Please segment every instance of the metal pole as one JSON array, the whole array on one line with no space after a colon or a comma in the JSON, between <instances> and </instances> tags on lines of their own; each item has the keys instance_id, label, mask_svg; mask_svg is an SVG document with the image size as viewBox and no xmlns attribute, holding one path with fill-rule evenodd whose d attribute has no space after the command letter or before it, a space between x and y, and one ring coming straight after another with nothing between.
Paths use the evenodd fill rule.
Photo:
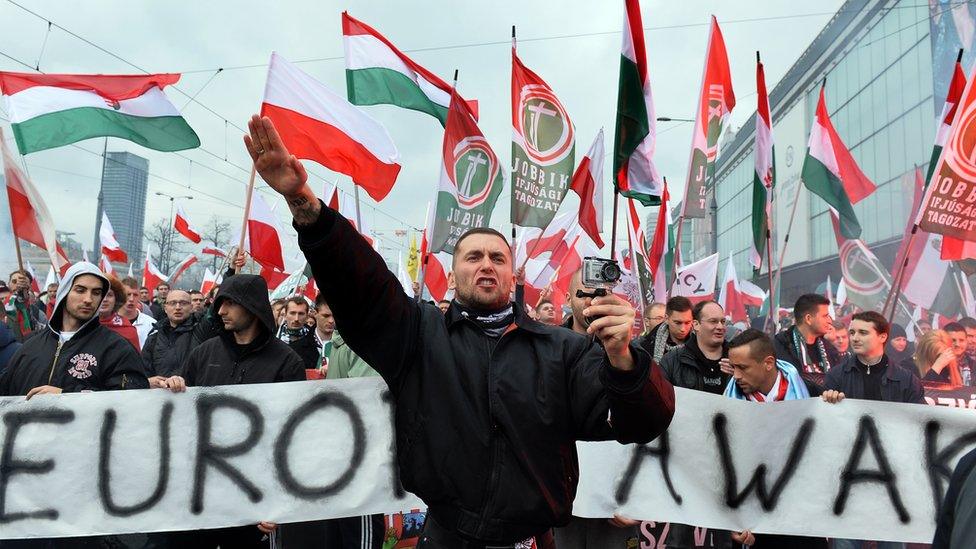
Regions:
<instances>
[{"instance_id":1,"label":"metal pole","mask_svg":"<svg viewBox=\"0 0 976 549\"><path fill-rule=\"evenodd\" d=\"M619 192L615 186L614 193L613 207L612 228L610 255L611 260L615 259L617 227L618 223L618 212Z\"/></svg>"}]
</instances>

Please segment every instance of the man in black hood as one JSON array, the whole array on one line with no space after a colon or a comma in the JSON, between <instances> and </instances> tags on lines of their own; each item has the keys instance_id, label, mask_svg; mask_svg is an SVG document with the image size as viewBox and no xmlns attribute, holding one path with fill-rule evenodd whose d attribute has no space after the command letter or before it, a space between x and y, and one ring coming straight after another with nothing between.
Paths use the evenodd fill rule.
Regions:
<instances>
[{"instance_id":1,"label":"man in black hood","mask_svg":"<svg viewBox=\"0 0 976 549\"><path fill-rule=\"evenodd\" d=\"M136 388L149 388L141 359L130 343L98 322L97 313L103 297L109 288L108 279L92 264L80 261L68 269L59 288L50 325L27 340L14 355L0 378L0 396L26 395L29 399L38 394Z\"/></svg>"},{"instance_id":2,"label":"man in black hood","mask_svg":"<svg viewBox=\"0 0 976 549\"><path fill-rule=\"evenodd\" d=\"M239 274L227 277L221 285L213 305L223 323L218 336L207 340L192 350L187 358L183 376L171 376L161 384L177 393L187 386L203 386L298 381L306 379L302 360L286 343L274 337L276 327L268 297L268 288L264 279L258 275ZM234 547L239 548L263 548L268 546L261 538L275 528L275 524L262 522L257 528L248 526L178 533L171 534L173 546L190 546L198 548Z\"/></svg>"}]
</instances>

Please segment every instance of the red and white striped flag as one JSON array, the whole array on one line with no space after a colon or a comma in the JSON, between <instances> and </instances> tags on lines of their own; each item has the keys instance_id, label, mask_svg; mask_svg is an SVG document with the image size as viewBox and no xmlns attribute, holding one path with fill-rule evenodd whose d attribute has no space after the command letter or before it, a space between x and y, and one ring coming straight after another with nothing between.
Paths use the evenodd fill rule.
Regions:
<instances>
[{"instance_id":1,"label":"red and white striped flag","mask_svg":"<svg viewBox=\"0 0 976 549\"><path fill-rule=\"evenodd\" d=\"M14 236L46 250L51 262L62 275L70 264L64 252L58 244L53 220L43 200L33 184L18 167L12 153L7 146L2 130L0 130L0 153L2 151L3 167L11 216L12 227Z\"/></svg>"},{"instance_id":2,"label":"red and white striped flag","mask_svg":"<svg viewBox=\"0 0 976 549\"><path fill-rule=\"evenodd\" d=\"M103 254L101 254L99 260L99 269L104 273L108 275L114 275L114 269L111 264L111 261Z\"/></svg>"},{"instance_id":3,"label":"red and white striped flag","mask_svg":"<svg viewBox=\"0 0 976 549\"><path fill-rule=\"evenodd\" d=\"M107 260L119 262L123 263L128 261L127 255L118 242L111 224L106 212L103 210L99 232L99 236L101 249L100 252Z\"/></svg>"},{"instance_id":4,"label":"red and white striped flag","mask_svg":"<svg viewBox=\"0 0 976 549\"><path fill-rule=\"evenodd\" d=\"M169 277L169 281L171 284L175 284L179 277L192 265L197 262L197 258L194 254L190 254L176 266Z\"/></svg>"},{"instance_id":5,"label":"red and white striped flag","mask_svg":"<svg viewBox=\"0 0 976 549\"><path fill-rule=\"evenodd\" d=\"M272 52L261 113L273 121L284 145L295 157L314 161L334 171L348 175L376 201L381 201L390 191L400 170L398 151L385 128L361 110L277 54Z\"/></svg>"},{"instance_id":6,"label":"red and white striped flag","mask_svg":"<svg viewBox=\"0 0 976 549\"><path fill-rule=\"evenodd\" d=\"M254 192L252 202L247 223L247 232L246 243L249 252L253 259L264 267L272 267L284 272L284 263L280 239L281 230L279 229L278 222L271 209L260 193Z\"/></svg>"},{"instance_id":7,"label":"red and white striped flag","mask_svg":"<svg viewBox=\"0 0 976 549\"><path fill-rule=\"evenodd\" d=\"M40 288L38 278L29 260L26 260L24 263L25 270L30 274L30 283L31 289L37 296L40 292Z\"/></svg>"},{"instance_id":8,"label":"red and white striped flag","mask_svg":"<svg viewBox=\"0 0 976 549\"><path fill-rule=\"evenodd\" d=\"M226 251L220 248L216 247L209 247L209 246L202 249L201 253L209 255L213 255L217 257L226 257L227 253Z\"/></svg>"},{"instance_id":9,"label":"red and white striped flag","mask_svg":"<svg viewBox=\"0 0 976 549\"><path fill-rule=\"evenodd\" d=\"M206 268L203 278L200 290L202 294L206 295L215 287L219 284L218 278L216 274L212 272L209 268Z\"/></svg>"},{"instance_id":10,"label":"red and white striped flag","mask_svg":"<svg viewBox=\"0 0 976 549\"><path fill-rule=\"evenodd\" d=\"M152 299L155 288L161 283L168 281L168 277L161 272L152 262L149 253L147 252L144 265L142 285L146 287L149 293L150 300Z\"/></svg>"},{"instance_id":11,"label":"red and white striped flag","mask_svg":"<svg viewBox=\"0 0 976 549\"><path fill-rule=\"evenodd\" d=\"M604 155L604 138L603 129L601 128L589 150L580 162L570 184L570 188L580 197L579 214L579 224L599 248L603 248L604 243L601 237L603 222L603 192L598 182L602 181Z\"/></svg>"},{"instance_id":12,"label":"red and white striped flag","mask_svg":"<svg viewBox=\"0 0 976 549\"><path fill-rule=\"evenodd\" d=\"M174 219L174 229L192 242L198 244L202 241L200 233L190 222L183 209L182 204L177 204L176 209L176 215Z\"/></svg>"},{"instance_id":13,"label":"red and white striped flag","mask_svg":"<svg viewBox=\"0 0 976 549\"><path fill-rule=\"evenodd\" d=\"M651 287L653 291L653 302L665 302L667 297L667 267L666 262L669 239L669 230L672 222L670 208L670 197L666 180L662 188L661 200L651 246L648 255L648 261L651 273Z\"/></svg>"}]
</instances>

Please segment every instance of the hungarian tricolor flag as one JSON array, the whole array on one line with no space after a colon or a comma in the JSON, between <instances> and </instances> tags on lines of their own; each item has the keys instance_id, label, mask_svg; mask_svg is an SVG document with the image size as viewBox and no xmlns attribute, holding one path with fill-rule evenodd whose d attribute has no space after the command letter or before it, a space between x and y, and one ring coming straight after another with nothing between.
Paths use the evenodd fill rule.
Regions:
<instances>
[{"instance_id":1,"label":"hungarian tricolor flag","mask_svg":"<svg viewBox=\"0 0 976 549\"><path fill-rule=\"evenodd\" d=\"M429 114L437 118L445 126L451 95L451 86L443 80L406 56L386 38L373 28L343 12L342 17L343 40L345 53L347 93L349 101L355 105L389 104ZM469 108L477 119L477 101L467 101Z\"/></svg>"},{"instance_id":2,"label":"hungarian tricolor flag","mask_svg":"<svg viewBox=\"0 0 976 549\"><path fill-rule=\"evenodd\" d=\"M247 222L246 246L253 259L265 268L275 268L279 271L284 271L284 263L280 239L281 232L273 212L259 192L255 192L252 198L252 202Z\"/></svg>"},{"instance_id":3,"label":"hungarian tricolor flag","mask_svg":"<svg viewBox=\"0 0 976 549\"><path fill-rule=\"evenodd\" d=\"M99 234L101 253L104 257L110 261L124 263L128 261L127 255L117 240L114 230L106 212L103 210L99 230Z\"/></svg>"},{"instance_id":4,"label":"hungarian tricolor flag","mask_svg":"<svg viewBox=\"0 0 976 549\"><path fill-rule=\"evenodd\" d=\"M201 237L200 233L190 222L183 209L182 205L178 204L176 208L176 214L174 220L174 229L182 235L192 242L197 244L201 242Z\"/></svg>"},{"instance_id":5,"label":"hungarian tricolor flag","mask_svg":"<svg viewBox=\"0 0 976 549\"><path fill-rule=\"evenodd\" d=\"M767 250L767 237L771 230L771 209L775 179L775 171L774 150L769 102L766 88L763 64L759 61L757 51L757 82L758 104L755 122L755 169L753 181L752 227L753 240L750 252L750 261L754 267L761 268L762 259Z\"/></svg>"},{"instance_id":6,"label":"hungarian tricolor flag","mask_svg":"<svg viewBox=\"0 0 976 549\"><path fill-rule=\"evenodd\" d=\"M261 113L272 120L286 148L296 157L314 161L331 170L348 175L375 200L380 201L389 193L400 170L398 151L385 128L361 110L277 54L272 52Z\"/></svg>"},{"instance_id":7,"label":"hungarian tricolor flag","mask_svg":"<svg viewBox=\"0 0 976 549\"><path fill-rule=\"evenodd\" d=\"M478 127L472 115L461 98L454 93L442 144L442 167L433 219L430 242L430 252L445 252L452 254L456 243L461 234L472 228L488 226L493 209L504 184L504 171L499 160Z\"/></svg>"},{"instance_id":8,"label":"hungarian tricolor flag","mask_svg":"<svg viewBox=\"0 0 976 549\"><path fill-rule=\"evenodd\" d=\"M705 66L703 71L701 91L695 116L687 182L682 214L686 218L705 218L707 213L705 186L714 170L720 134L724 124L735 104L727 53L723 37L716 18L712 15L708 42Z\"/></svg>"},{"instance_id":9,"label":"hungarian tricolor flag","mask_svg":"<svg viewBox=\"0 0 976 549\"><path fill-rule=\"evenodd\" d=\"M599 248L603 248L604 244L601 235L603 223L603 193L601 188L598 184L602 179L604 155L604 137L602 127L589 150L578 166L569 187L580 197L579 214L579 224Z\"/></svg>"},{"instance_id":10,"label":"hungarian tricolor flag","mask_svg":"<svg viewBox=\"0 0 976 549\"><path fill-rule=\"evenodd\" d=\"M37 74L29 73L0 72L0 87L19 150L24 154L66 145L92 137L110 136L129 140L145 147L161 151L176 151L199 147L200 139L165 94L162 88L177 83L181 74L119 75Z\"/></svg>"},{"instance_id":11,"label":"hungarian tricolor flag","mask_svg":"<svg viewBox=\"0 0 976 549\"><path fill-rule=\"evenodd\" d=\"M962 50L960 50L954 69L942 113L925 181L926 185L930 182L943 149L947 142L949 133L966 85L966 77L961 65ZM941 259L949 260L976 259L976 243L963 240L948 236L943 236L941 246Z\"/></svg>"},{"instance_id":12,"label":"hungarian tricolor flag","mask_svg":"<svg viewBox=\"0 0 976 549\"><path fill-rule=\"evenodd\" d=\"M575 130L565 108L545 81L522 63L512 47L511 103L512 107L512 173L511 222L522 227L545 227L552 220L568 190L575 163Z\"/></svg>"},{"instance_id":13,"label":"hungarian tricolor flag","mask_svg":"<svg viewBox=\"0 0 976 549\"><path fill-rule=\"evenodd\" d=\"M875 191L875 186L861 170L833 126L827 110L823 85L821 87L815 118L810 133L807 153L801 171L801 177L806 188L820 197L838 213L841 234L848 239L856 239L860 237L861 229L852 206Z\"/></svg>"},{"instance_id":14,"label":"hungarian tricolor flag","mask_svg":"<svg viewBox=\"0 0 976 549\"><path fill-rule=\"evenodd\" d=\"M147 251L143 272L142 286L145 286L148 290L150 299L152 299L155 288L161 283L168 281L168 277L161 272L152 262L149 254Z\"/></svg>"},{"instance_id":15,"label":"hungarian tricolor flag","mask_svg":"<svg viewBox=\"0 0 976 549\"><path fill-rule=\"evenodd\" d=\"M641 14L638 0L625 0L623 35L618 87L617 111L614 146L613 177L616 188L624 196L638 200L645 206L659 204L663 182L653 163L656 140L656 119L648 72Z\"/></svg>"},{"instance_id":16,"label":"hungarian tricolor flag","mask_svg":"<svg viewBox=\"0 0 976 549\"><path fill-rule=\"evenodd\" d=\"M24 240L46 251L53 265L62 274L70 264L64 252L58 244L53 220L39 192L18 166L13 154L7 146L2 130L0 130L0 152L2 152L3 169L14 237Z\"/></svg>"},{"instance_id":17,"label":"hungarian tricolor flag","mask_svg":"<svg viewBox=\"0 0 976 549\"><path fill-rule=\"evenodd\" d=\"M170 275L168 280L170 284L175 284L181 275L192 265L197 262L198 258L193 254L190 254L178 264L176 266Z\"/></svg>"}]
</instances>

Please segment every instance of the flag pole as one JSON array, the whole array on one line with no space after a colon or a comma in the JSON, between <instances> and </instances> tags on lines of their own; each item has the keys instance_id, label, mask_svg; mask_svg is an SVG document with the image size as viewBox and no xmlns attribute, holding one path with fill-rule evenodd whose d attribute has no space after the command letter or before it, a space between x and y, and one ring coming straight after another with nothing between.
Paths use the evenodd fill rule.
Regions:
<instances>
[{"instance_id":1,"label":"flag pole","mask_svg":"<svg viewBox=\"0 0 976 549\"><path fill-rule=\"evenodd\" d=\"M250 210L254 188L256 173L256 166L252 161L252 166L247 187L242 226L238 247L238 254L244 247L244 242L246 237Z\"/></svg>"},{"instance_id":2,"label":"flag pole","mask_svg":"<svg viewBox=\"0 0 976 549\"><path fill-rule=\"evenodd\" d=\"M912 245L919 227L916 221L917 211L911 212L910 223L912 223L912 228L905 246L905 253L900 265L894 265L897 270L893 277L894 287L887 296L882 309L882 313L886 315L890 324L894 315L895 306L892 306L889 313L888 308L891 303L893 297L897 301L901 288L911 252ZM914 168L913 173L917 173L918 169L917 163ZM923 205L919 202L919 209Z\"/></svg>"},{"instance_id":3,"label":"flag pole","mask_svg":"<svg viewBox=\"0 0 976 549\"><path fill-rule=\"evenodd\" d=\"M522 266L516 270L516 282L514 295L516 306L524 309L525 275L524 271L525 261ZM512 225L511 230L511 254L514 260L518 250L517 232L515 222L515 214L514 209L515 205L514 186L513 184L510 190L511 194L510 205L510 217ZM511 44L514 63L514 55L517 45L516 25L511 25ZM517 275L521 270L521 276ZM529 259L527 254L526 261Z\"/></svg>"},{"instance_id":4,"label":"flag pole","mask_svg":"<svg viewBox=\"0 0 976 549\"><path fill-rule=\"evenodd\" d=\"M667 293L670 298L671 288L677 280L677 272L681 254L681 240L684 218L684 205L682 205L682 213L678 215L675 243L675 248L673 252L671 280L667 290ZM684 200L688 199L686 196Z\"/></svg>"}]
</instances>

